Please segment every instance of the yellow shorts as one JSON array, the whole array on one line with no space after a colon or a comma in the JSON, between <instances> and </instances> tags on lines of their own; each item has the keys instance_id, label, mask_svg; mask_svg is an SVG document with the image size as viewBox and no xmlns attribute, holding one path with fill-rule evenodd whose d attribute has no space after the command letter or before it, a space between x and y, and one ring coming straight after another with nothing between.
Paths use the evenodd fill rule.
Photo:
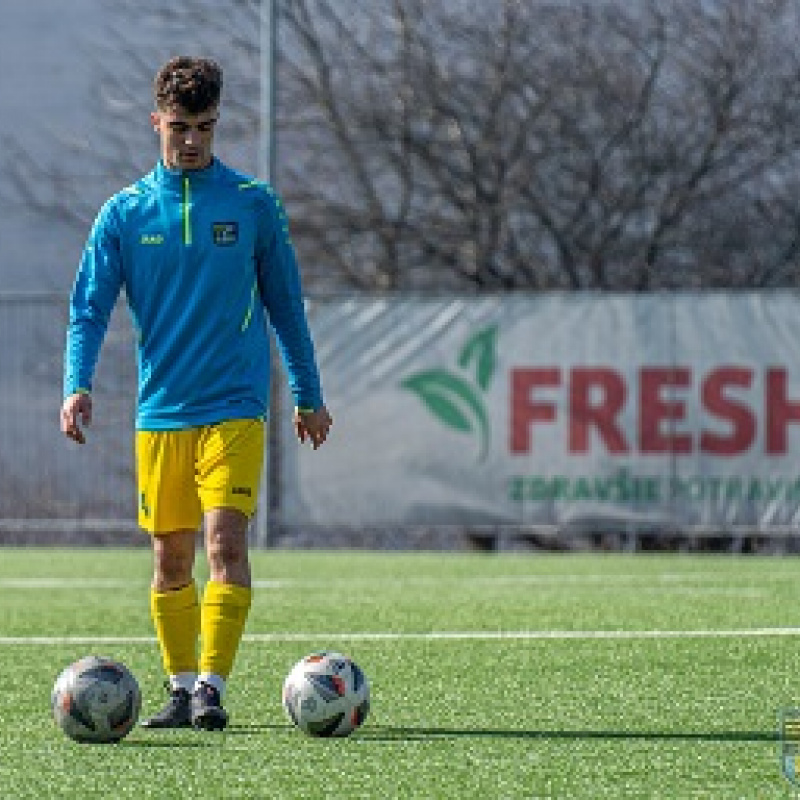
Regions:
<instances>
[{"instance_id":1,"label":"yellow shorts","mask_svg":"<svg viewBox=\"0 0 800 800\"><path fill-rule=\"evenodd\" d=\"M264 423L262 419L235 419L211 425L179 430L159 431L136 431L136 446L139 525L150 533L164 533L178 530L199 529L203 513L214 508L235 508L250 516L255 510L264 457Z\"/></svg>"}]
</instances>

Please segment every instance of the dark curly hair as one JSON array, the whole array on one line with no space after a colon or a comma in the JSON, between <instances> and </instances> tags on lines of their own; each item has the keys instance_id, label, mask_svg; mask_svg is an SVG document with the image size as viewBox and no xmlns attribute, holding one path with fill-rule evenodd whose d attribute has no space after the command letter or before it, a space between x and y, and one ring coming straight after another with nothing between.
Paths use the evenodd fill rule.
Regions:
<instances>
[{"instance_id":1,"label":"dark curly hair","mask_svg":"<svg viewBox=\"0 0 800 800\"><path fill-rule=\"evenodd\" d=\"M154 91L156 108L161 111L166 111L177 107L191 114L203 113L219 104L222 87L222 70L216 62L210 59L180 56L171 59L159 69L154 82Z\"/></svg>"}]
</instances>

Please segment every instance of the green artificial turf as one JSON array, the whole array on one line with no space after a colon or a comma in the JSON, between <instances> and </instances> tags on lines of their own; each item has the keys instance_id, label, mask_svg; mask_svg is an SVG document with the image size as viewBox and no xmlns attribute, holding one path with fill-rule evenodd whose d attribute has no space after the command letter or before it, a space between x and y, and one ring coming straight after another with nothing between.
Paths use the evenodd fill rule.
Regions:
<instances>
[{"instance_id":1,"label":"green artificial turf","mask_svg":"<svg viewBox=\"0 0 800 800\"><path fill-rule=\"evenodd\" d=\"M54 724L49 707L50 689L62 667L91 652L123 660L140 680L145 715L164 702L163 677L148 611L150 555L146 550L96 550L0 549L0 798L480 798L714 798L785 798L795 796L780 770L777 719L779 710L800 705L800 606L797 601L800 559L671 555L397 554L354 552L253 552L254 602L226 699L232 723L223 734L136 730L118 745L79 745L66 738ZM345 651L363 667L372 685L372 711L363 728L346 740L309 739L292 727L279 704L283 677L303 654L322 648Z\"/></svg>"}]
</instances>

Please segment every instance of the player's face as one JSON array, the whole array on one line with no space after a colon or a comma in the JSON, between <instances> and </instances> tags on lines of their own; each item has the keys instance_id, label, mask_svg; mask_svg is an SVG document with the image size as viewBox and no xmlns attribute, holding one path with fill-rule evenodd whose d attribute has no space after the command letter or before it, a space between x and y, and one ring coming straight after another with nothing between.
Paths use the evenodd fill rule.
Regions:
<instances>
[{"instance_id":1,"label":"player's face","mask_svg":"<svg viewBox=\"0 0 800 800\"><path fill-rule=\"evenodd\" d=\"M218 108L213 108L198 114L191 114L179 108L164 111L155 111L151 113L151 121L160 138L161 159L168 168L189 170L202 169L212 162L212 149L215 126L218 118Z\"/></svg>"}]
</instances>

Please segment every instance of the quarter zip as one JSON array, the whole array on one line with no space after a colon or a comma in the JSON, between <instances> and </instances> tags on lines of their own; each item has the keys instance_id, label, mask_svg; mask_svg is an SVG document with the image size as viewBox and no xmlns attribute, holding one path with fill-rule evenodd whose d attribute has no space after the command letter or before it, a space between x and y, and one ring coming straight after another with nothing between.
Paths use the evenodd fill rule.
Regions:
<instances>
[{"instance_id":1,"label":"quarter zip","mask_svg":"<svg viewBox=\"0 0 800 800\"><path fill-rule=\"evenodd\" d=\"M254 282L251 290L249 303L247 311L243 321L240 327L240 332L244 333L248 328L252 318L257 290L257 282Z\"/></svg>"},{"instance_id":2,"label":"quarter zip","mask_svg":"<svg viewBox=\"0 0 800 800\"><path fill-rule=\"evenodd\" d=\"M184 246L191 246L192 242L191 213L191 184L188 176L184 176L183 183L183 199L181 211L182 218L183 242Z\"/></svg>"}]
</instances>

